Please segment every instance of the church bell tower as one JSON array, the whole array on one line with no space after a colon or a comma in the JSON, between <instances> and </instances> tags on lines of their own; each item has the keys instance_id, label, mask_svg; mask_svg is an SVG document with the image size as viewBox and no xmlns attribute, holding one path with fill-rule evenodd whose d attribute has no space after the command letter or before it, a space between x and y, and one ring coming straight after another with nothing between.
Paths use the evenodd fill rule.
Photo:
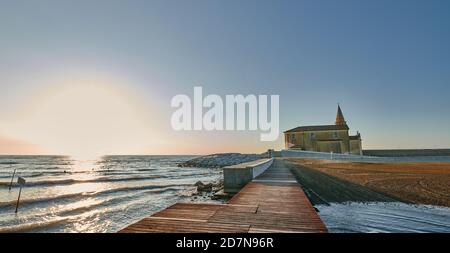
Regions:
<instances>
[{"instance_id":1,"label":"church bell tower","mask_svg":"<svg viewBox=\"0 0 450 253\"><path fill-rule=\"evenodd\" d=\"M336 118L335 125L346 125L346 122L344 118L343 114L339 105L338 103L338 108Z\"/></svg>"}]
</instances>

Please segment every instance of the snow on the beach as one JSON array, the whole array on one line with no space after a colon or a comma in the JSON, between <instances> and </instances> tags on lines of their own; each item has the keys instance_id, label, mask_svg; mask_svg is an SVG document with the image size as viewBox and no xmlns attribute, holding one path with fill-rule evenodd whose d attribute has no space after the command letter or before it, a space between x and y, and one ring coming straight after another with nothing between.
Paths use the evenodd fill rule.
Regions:
<instances>
[{"instance_id":1,"label":"snow on the beach","mask_svg":"<svg viewBox=\"0 0 450 253\"><path fill-rule=\"evenodd\" d=\"M321 219L323 220L330 232L340 233L353 232L358 232L375 233L379 232L383 233L424 232L450 232L450 208L426 205L418 205L395 202L370 202L366 203L350 202L341 204L333 203L329 205L317 205Z\"/></svg>"}]
</instances>

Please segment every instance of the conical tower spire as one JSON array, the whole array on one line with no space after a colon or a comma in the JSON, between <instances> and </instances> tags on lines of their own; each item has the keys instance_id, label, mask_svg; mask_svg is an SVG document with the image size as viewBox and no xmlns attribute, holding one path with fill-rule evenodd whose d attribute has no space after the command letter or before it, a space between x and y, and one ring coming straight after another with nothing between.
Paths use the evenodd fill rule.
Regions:
<instances>
[{"instance_id":1,"label":"conical tower spire","mask_svg":"<svg viewBox=\"0 0 450 253\"><path fill-rule=\"evenodd\" d=\"M338 103L338 108L337 112L335 125L346 125L346 122L344 118L343 114L339 105Z\"/></svg>"}]
</instances>

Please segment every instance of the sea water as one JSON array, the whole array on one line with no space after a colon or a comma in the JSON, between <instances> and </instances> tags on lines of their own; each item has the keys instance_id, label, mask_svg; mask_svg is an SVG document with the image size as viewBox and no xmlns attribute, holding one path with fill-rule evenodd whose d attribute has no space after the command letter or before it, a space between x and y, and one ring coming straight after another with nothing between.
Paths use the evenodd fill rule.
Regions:
<instances>
[{"instance_id":1,"label":"sea water","mask_svg":"<svg viewBox=\"0 0 450 253\"><path fill-rule=\"evenodd\" d=\"M177 167L177 163L190 160L194 156L110 156L89 160L80 160L65 156L0 156L0 232L116 232L125 226L179 201L192 201L191 193L196 189L193 185L196 181L210 182L222 179L222 170L215 168L185 168ZM17 182L17 176L25 178L26 184L22 191L19 211L16 215L14 212L19 190ZM14 169L16 169L15 183L9 192L9 185Z\"/></svg>"}]
</instances>

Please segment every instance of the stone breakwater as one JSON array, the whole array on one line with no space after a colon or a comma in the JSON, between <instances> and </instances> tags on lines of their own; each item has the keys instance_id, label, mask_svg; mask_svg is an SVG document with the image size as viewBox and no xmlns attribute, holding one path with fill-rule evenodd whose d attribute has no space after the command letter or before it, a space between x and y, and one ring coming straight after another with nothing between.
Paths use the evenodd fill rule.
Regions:
<instances>
[{"instance_id":1,"label":"stone breakwater","mask_svg":"<svg viewBox=\"0 0 450 253\"><path fill-rule=\"evenodd\" d=\"M185 162L179 163L178 166L181 167L189 167L212 168L219 168L233 165L241 163L254 161L260 159L266 158L269 156L265 153L261 154L251 154L229 153L224 153L220 154L214 154L198 157Z\"/></svg>"}]
</instances>

